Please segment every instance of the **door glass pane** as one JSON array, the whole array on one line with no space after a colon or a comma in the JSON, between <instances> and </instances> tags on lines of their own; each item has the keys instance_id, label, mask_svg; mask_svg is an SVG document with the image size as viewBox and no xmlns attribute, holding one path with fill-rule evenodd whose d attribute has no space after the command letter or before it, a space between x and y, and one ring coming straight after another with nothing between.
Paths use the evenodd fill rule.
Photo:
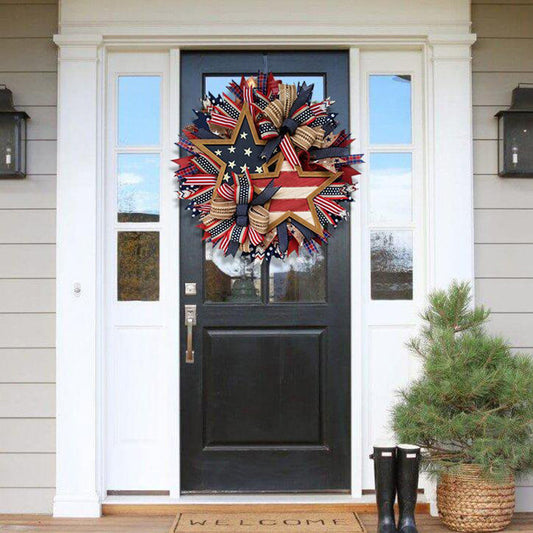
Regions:
<instances>
[{"instance_id":1,"label":"door glass pane","mask_svg":"<svg viewBox=\"0 0 533 533\"><path fill-rule=\"evenodd\" d=\"M312 99L314 101L320 101L324 100L325 96L325 77L320 75L307 75L303 74L294 76L295 75L285 75L281 74L277 75L275 73L276 78L281 80L284 84L293 84L298 85L298 83L302 84L304 82L308 85L314 84L313 94Z\"/></svg>"},{"instance_id":2,"label":"door glass pane","mask_svg":"<svg viewBox=\"0 0 533 533\"><path fill-rule=\"evenodd\" d=\"M235 257L225 256L222 250L213 247L212 243L206 243L205 248L204 275L205 300L206 302L251 303L261 302L261 267L257 262L251 263L248 258L243 258L239 251Z\"/></svg>"},{"instance_id":3,"label":"door glass pane","mask_svg":"<svg viewBox=\"0 0 533 533\"><path fill-rule=\"evenodd\" d=\"M411 300L413 296L413 233L408 230L380 230L371 232L370 236L371 242L371 299L376 300Z\"/></svg>"},{"instance_id":4,"label":"door glass pane","mask_svg":"<svg viewBox=\"0 0 533 533\"><path fill-rule=\"evenodd\" d=\"M370 95L369 99L370 115L370 141L371 145L380 144L410 144L412 136L411 101L411 75L370 75Z\"/></svg>"},{"instance_id":5,"label":"door glass pane","mask_svg":"<svg viewBox=\"0 0 533 533\"><path fill-rule=\"evenodd\" d=\"M412 219L412 153L372 153L370 157L370 222L375 223L409 223Z\"/></svg>"},{"instance_id":6,"label":"door glass pane","mask_svg":"<svg viewBox=\"0 0 533 533\"><path fill-rule=\"evenodd\" d=\"M323 248L319 248L318 252L313 254L302 250L299 256L292 254L283 261L277 258L271 260L269 268L269 302L326 302L326 262Z\"/></svg>"},{"instance_id":7,"label":"door glass pane","mask_svg":"<svg viewBox=\"0 0 533 533\"><path fill-rule=\"evenodd\" d=\"M159 301L159 232L118 232L117 241L117 258L118 264L117 273L118 301Z\"/></svg>"},{"instance_id":8,"label":"door glass pane","mask_svg":"<svg viewBox=\"0 0 533 533\"><path fill-rule=\"evenodd\" d=\"M161 78L157 76L120 76L118 82L118 146L154 146L160 144L160 92Z\"/></svg>"},{"instance_id":9,"label":"door glass pane","mask_svg":"<svg viewBox=\"0 0 533 533\"><path fill-rule=\"evenodd\" d=\"M286 84L296 84L305 82L309 85L313 83L315 84L313 92L313 101L321 101L324 99L325 85L325 80L324 76L318 75L280 75L274 74L275 78L280 80ZM239 83L242 74L234 75L208 75L204 77L205 93L210 92L215 95L224 93L228 93L227 87L233 80ZM249 74L244 74L246 78Z\"/></svg>"},{"instance_id":10,"label":"door glass pane","mask_svg":"<svg viewBox=\"0 0 533 533\"><path fill-rule=\"evenodd\" d=\"M117 174L118 222L159 222L160 196L159 190L160 180L160 154L138 154L127 153L118 155Z\"/></svg>"}]
</instances>

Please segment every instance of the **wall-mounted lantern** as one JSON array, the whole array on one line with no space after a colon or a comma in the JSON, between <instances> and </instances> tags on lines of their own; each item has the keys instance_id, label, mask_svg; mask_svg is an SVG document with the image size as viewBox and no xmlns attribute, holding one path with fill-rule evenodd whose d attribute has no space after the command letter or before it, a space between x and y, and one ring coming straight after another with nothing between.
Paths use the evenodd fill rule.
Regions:
<instances>
[{"instance_id":1,"label":"wall-mounted lantern","mask_svg":"<svg viewBox=\"0 0 533 533\"><path fill-rule=\"evenodd\" d=\"M510 109L500 111L495 115L498 119L498 172L501 177L533 178L533 87L525 87L521 83L513 91Z\"/></svg>"},{"instance_id":2,"label":"wall-mounted lantern","mask_svg":"<svg viewBox=\"0 0 533 533\"><path fill-rule=\"evenodd\" d=\"M25 112L16 110L13 105L13 101L12 92L4 85L0 85L0 179L19 178L24 178L26 175L26 121L30 118Z\"/></svg>"}]
</instances>

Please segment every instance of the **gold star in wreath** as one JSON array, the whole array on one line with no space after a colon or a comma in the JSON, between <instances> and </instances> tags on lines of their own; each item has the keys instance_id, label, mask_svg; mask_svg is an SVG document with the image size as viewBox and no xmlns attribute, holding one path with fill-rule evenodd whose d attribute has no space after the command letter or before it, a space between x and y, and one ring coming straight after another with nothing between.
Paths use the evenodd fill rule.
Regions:
<instances>
[{"instance_id":1,"label":"gold star in wreath","mask_svg":"<svg viewBox=\"0 0 533 533\"><path fill-rule=\"evenodd\" d=\"M292 168L286 162L281 169L278 177L274 179L274 186L281 187L265 206L269 211L269 224L268 231L272 230L284 220L293 219L319 235L323 236L323 228L319 220L315 205L313 200L327 187L336 181L343 174L339 172L334 173L327 171L305 171L300 167ZM303 200L307 201L305 207L301 206L297 209L285 210L277 207L277 200L287 201L300 204ZM255 188L259 191L266 187L271 178L255 183ZM285 202L279 205L286 205Z\"/></svg>"},{"instance_id":2,"label":"gold star in wreath","mask_svg":"<svg viewBox=\"0 0 533 533\"><path fill-rule=\"evenodd\" d=\"M244 172L243 167L249 169L251 180L278 177L284 157L281 152L273 156L269 161L265 161L259 156L268 142L261 139L258 134L248 104L243 102L243 107L240 113L239 118L230 138L212 139L191 139L192 144L219 165L220 169L217 177L216 188L218 188L229 170Z\"/></svg>"}]
</instances>

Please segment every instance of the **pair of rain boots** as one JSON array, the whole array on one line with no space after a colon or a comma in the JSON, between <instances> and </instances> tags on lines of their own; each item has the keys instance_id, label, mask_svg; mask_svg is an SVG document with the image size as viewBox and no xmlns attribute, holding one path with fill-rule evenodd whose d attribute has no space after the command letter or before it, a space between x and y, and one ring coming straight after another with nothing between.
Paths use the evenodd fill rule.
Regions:
<instances>
[{"instance_id":1,"label":"pair of rain boots","mask_svg":"<svg viewBox=\"0 0 533 533\"><path fill-rule=\"evenodd\" d=\"M417 498L420 458L420 447L401 445L396 447L374 447L374 452L370 457L374 462L375 486L378 511L378 533L418 533L415 521L415 510ZM398 494L399 518L397 526L395 521L394 506L396 495Z\"/></svg>"}]
</instances>

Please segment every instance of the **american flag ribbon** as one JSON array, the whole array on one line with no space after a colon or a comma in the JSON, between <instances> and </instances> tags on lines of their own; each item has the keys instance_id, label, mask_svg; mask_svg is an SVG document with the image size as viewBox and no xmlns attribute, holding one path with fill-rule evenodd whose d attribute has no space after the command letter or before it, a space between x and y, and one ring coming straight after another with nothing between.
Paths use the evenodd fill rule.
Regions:
<instances>
[{"instance_id":1,"label":"american flag ribbon","mask_svg":"<svg viewBox=\"0 0 533 533\"><path fill-rule=\"evenodd\" d=\"M237 124L237 120L234 119L224 114L218 112L214 110L211 115L211 116L207 121L214 124L227 128L231 128L231 129L235 128Z\"/></svg>"},{"instance_id":2,"label":"american flag ribbon","mask_svg":"<svg viewBox=\"0 0 533 533\"><path fill-rule=\"evenodd\" d=\"M218 195L225 199L229 201L233 201L234 199L235 193L234 188L233 186L229 184L224 182L217 189L217 191Z\"/></svg>"},{"instance_id":3,"label":"american flag ribbon","mask_svg":"<svg viewBox=\"0 0 533 533\"><path fill-rule=\"evenodd\" d=\"M253 227L249 226L248 234L250 241L252 245L257 246L263 241L264 236L257 231Z\"/></svg>"},{"instance_id":4,"label":"american flag ribbon","mask_svg":"<svg viewBox=\"0 0 533 533\"><path fill-rule=\"evenodd\" d=\"M269 105L270 101L265 95L260 92L256 91L255 92L255 101L254 105L257 107L261 110L263 110Z\"/></svg>"},{"instance_id":5,"label":"american flag ribbon","mask_svg":"<svg viewBox=\"0 0 533 533\"><path fill-rule=\"evenodd\" d=\"M285 134L282 139L280 143L280 147L286 159L293 168L300 166L300 161L288 134Z\"/></svg>"},{"instance_id":6,"label":"american flag ribbon","mask_svg":"<svg viewBox=\"0 0 533 533\"><path fill-rule=\"evenodd\" d=\"M263 119L258 122L258 130L260 137L264 140L275 138L278 136L278 131L274 125L271 121L267 119Z\"/></svg>"},{"instance_id":7,"label":"american flag ribbon","mask_svg":"<svg viewBox=\"0 0 533 533\"><path fill-rule=\"evenodd\" d=\"M211 175L217 175L219 171L219 166L211 159L204 154L197 154L197 155L192 162L198 169L206 174Z\"/></svg>"},{"instance_id":8,"label":"american flag ribbon","mask_svg":"<svg viewBox=\"0 0 533 533\"><path fill-rule=\"evenodd\" d=\"M216 177L209 175L194 175L189 177L182 182L183 185L188 186L215 186L216 182Z\"/></svg>"},{"instance_id":9,"label":"american flag ribbon","mask_svg":"<svg viewBox=\"0 0 533 533\"><path fill-rule=\"evenodd\" d=\"M322 209L322 210L338 216L345 216L346 210L335 202L325 197L319 195L314 198L314 204Z\"/></svg>"},{"instance_id":10,"label":"american flag ribbon","mask_svg":"<svg viewBox=\"0 0 533 533\"><path fill-rule=\"evenodd\" d=\"M200 188L195 191L190 191L190 194L185 197L189 200L194 200L193 204L194 203L199 203L197 204L205 203L211 199L215 187L206 186Z\"/></svg>"},{"instance_id":11,"label":"american flag ribbon","mask_svg":"<svg viewBox=\"0 0 533 533\"><path fill-rule=\"evenodd\" d=\"M238 121L241 111L241 107L233 100L227 95L223 93L221 102L216 108L228 116Z\"/></svg>"},{"instance_id":12,"label":"american flag ribbon","mask_svg":"<svg viewBox=\"0 0 533 533\"><path fill-rule=\"evenodd\" d=\"M335 183L326 187L320 194L322 196L339 201L346 200L348 199L346 185L344 184L335 184Z\"/></svg>"},{"instance_id":13,"label":"american flag ribbon","mask_svg":"<svg viewBox=\"0 0 533 533\"><path fill-rule=\"evenodd\" d=\"M253 103L254 101L254 92L253 88L249 84L245 82L242 88L243 97L243 101L249 104Z\"/></svg>"}]
</instances>

